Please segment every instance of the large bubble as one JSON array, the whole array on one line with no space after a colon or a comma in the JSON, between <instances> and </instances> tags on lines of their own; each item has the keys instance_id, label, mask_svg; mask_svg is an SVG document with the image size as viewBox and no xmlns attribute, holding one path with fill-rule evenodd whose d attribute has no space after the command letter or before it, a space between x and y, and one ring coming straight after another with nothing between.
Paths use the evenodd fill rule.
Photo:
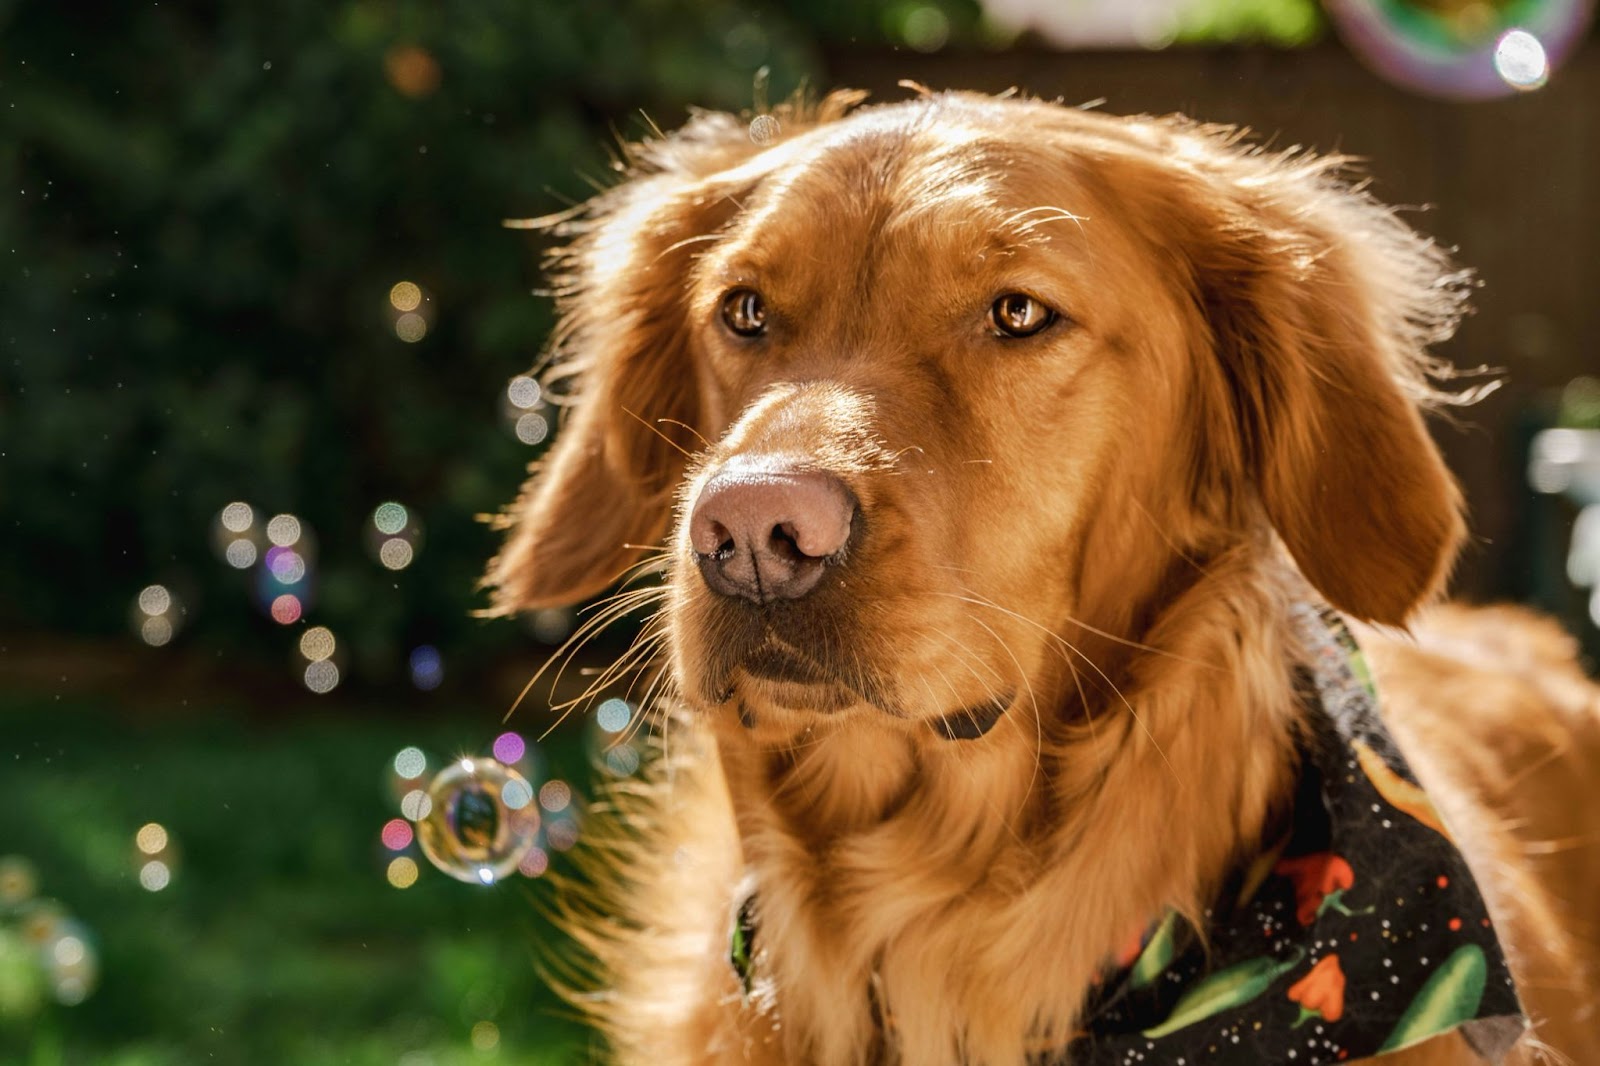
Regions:
<instances>
[{"instance_id":1,"label":"large bubble","mask_svg":"<svg viewBox=\"0 0 1600 1066\"><path fill-rule=\"evenodd\" d=\"M462 882L491 885L516 869L526 853L536 842L540 821L533 788L521 774L496 759L463 757L447 765L434 779L427 792L431 808L418 826L418 839L427 858L442 871Z\"/></svg>"}]
</instances>

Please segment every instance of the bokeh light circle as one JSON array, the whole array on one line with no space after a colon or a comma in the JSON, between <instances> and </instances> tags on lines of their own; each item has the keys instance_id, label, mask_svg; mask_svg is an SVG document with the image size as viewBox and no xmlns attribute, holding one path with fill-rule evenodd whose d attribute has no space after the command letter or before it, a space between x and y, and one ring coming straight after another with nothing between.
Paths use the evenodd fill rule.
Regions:
<instances>
[{"instance_id":1,"label":"bokeh light circle","mask_svg":"<svg viewBox=\"0 0 1600 1066\"><path fill-rule=\"evenodd\" d=\"M402 341L408 343L416 343L424 338L428 329L427 323L422 315L412 311L400 315L396 321L394 327L395 334Z\"/></svg>"},{"instance_id":2,"label":"bokeh light circle","mask_svg":"<svg viewBox=\"0 0 1600 1066\"><path fill-rule=\"evenodd\" d=\"M602 702L596 710L595 719L600 729L611 734L621 733L628 725L632 718L632 709L626 701L616 698L611 698Z\"/></svg>"},{"instance_id":3,"label":"bokeh light circle","mask_svg":"<svg viewBox=\"0 0 1600 1066\"><path fill-rule=\"evenodd\" d=\"M414 560L414 550L411 544L399 537L392 537L383 541L379 549L379 562L388 569L397 571L407 568Z\"/></svg>"},{"instance_id":4,"label":"bokeh light circle","mask_svg":"<svg viewBox=\"0 0 1600 1066\"><path fill-rule=\"evenodd\" d=\"M549 865L549 855L543 848L534 847L525 855L518 867L519 872L530 878L537 878L547 872Z\"/></svg>"},{"instance_id":5,"label":"bokeh light circle","mask_svg":"<svg viewBox=\"0 0 1600 1066\"><path fill-rule=\"evenodd\" d=\"M411 887L419 877L419 868L414 860L404 855L393 859L387 866L386 875L389 884L398 889L405 889Z\"/></svg>"},{"instance_id":6,"label":"bokeh light circle","mask_svg":"<svg viewBox=\"0 0 1600 1066\"><path fill-rule=\"evenodd\" d=\"M530 445L535 445L544 441L548 435L549 429L548 421L541 414L531 413L520 415L514 425L514 432L520 442Z\"/></svg>"},{"instance_id":7,"label":"bokeh light circle","mask_svg":"<svg viewBox=\"0 0 1600 1066\"><path fill-rule=\"evenodd\" d=\"M394 536L402 533L409 521L409 513L403 505L392 501L381 504L373 511L372 522L378 532L387 536Z\"/></svg>"},{"instance_id":8,"label":"bokeh light circle","mask_svg":"<svg viewBox=\"0 0 1600 1066\"><path fill-rule=\"evenodd\" d=\"M519 811L526 807L533 802L534 793L531 785L524 780L518 779L507 782L502 789L501 798L506 807L512 810Z\"/></svg>"},{"instance_id":9,"label":"bokeh light circle","mask_svg":"<svg viewBox=\"0 0 1600 1066\"><path fill-rule=\"evenodd\" d=\"M408 667L413 685L420 690L431 691L438 688L443 679L442 659L437 648L430 645L423 645L413 649L408 658Z\"/></svg>"},{"instance_id":10,"label":"bokeh light circle","mask_svg":"<svg viewBox=\"0 0 1600 1066\"><path fill-rule=\"evenodd\" d=\"M299 620L302 612L302 605L298 597L292 594L283 594L276 597L272 602L270 608L270 614L274 621L283 625L289 625Z\"/></svg>"},{"instance_id":11,"label":"bokeh light circle","mask_svg":"<svg viewBox=\"0 0 1600 1066\"><path fill-rule=\"evenodd\" d=\"M329 693L338 685L340 678L338 667L331 661L325 659L308 663L304 671L303 678L306 688L312 692L319 695Z\"/></svg>"},{"instance_id":12,"label":"bokeh light circle","mask_svg":"<svg viewBox=\"0 0 1600 1066\"><path fill-rule=\"evenodd\" d=\"M164 826L155 822L150 822L142 826L135 834L135 843L139 851L149 856L157 856L169 846L169 835Z\"/></svg>"},{"instance_id":13,"label":"bokeh light circle","mask_svg":"<svg viewBox=\"0 0 1600 1066\"><path fill-rule=\"evenodd\" d=\"M495 759L463 757L445 766L428 787L433 808L418 825L418 839L426 856L439 869L457 880L489 886L515 869L537 838L539 818L531 802L515 809L505 802L505 788L513 786L513 800L532 788L523 776Z\"/></svg>"},{"instance_id":14,"label":"bokeh light circle","mask_svg":"<svg viewBox=\"0 0 1600 1066\"><path fill-rule=\"evenodd\" d=\"M225 548L224 556L228 564L236 569L247 569L255 564L258 554L257 547L251 539L241 537L231 540Z\"/></svg>"},{"instance_id":15,"label":"bokeh light circle","mask_svg":"<svg viewBox=\"0 0 1600 1066\"><path fill-rule=\"evenodd\" d=\"M145 618L140 626L140 637L148 645L154 647L164 646L170 642L174 634L173 626L166 616L162 616Z\"/></svg>"},{"instance_id":16,"label":"bokeh light circle","mask_svg":"<svg viewBox=\"0 0 1600 1066\"><path fill-rule=\"evenodd\" d=\"M389 293L389 300L392 307L398 312L413 312L422 304L422 291L418 285L410 281L399 281L392 286Z\"/></svg>"},{"instance_id":17,"label":"bokeh light circle","mask_svg":"<svg viewBox=\"0 0 1600 1066\"><path fill-rule=\"evenodd\" d=\"M152 584L142 589L138 596L138 607L145 614L151 616L159 616L165 614L172 605L172 598L170 592L165 586L158 584Z\"/></svg>"},{"instance_id":18,"label":"bokeh light circle","mask_svg":"<svg viewBox=\"0 0 1600 1066\"><path fill-rule=\"evenodd\" d=\"M525 410L538 406L542 398L542 387L536 379L527 375L519 375L511 379L507 387L507 398L515 408Z\"/></svg>"},{"instance_id":19,"label":"bokeh light circle","mask_svg":"<svg viewBox=\"0 0 1600 1066\"><path fill-rule=\"evenodd\" d=\"M410 823L402 818L395 818L386 822L380 834L380 838L384 846L393 851L401 851L410 846L414 838L414 834Z\"/></svg>"},{"instance_id":20,"label":"bokeh light circle","mask_svg":"<svg viewBox=\"0 0 1600 1066\"><path fill-rule=\"evenodd\" d=\"M33 866L25 857L14 855L0 856L0 907L9 908L19 905L33 896L37 889L37 877Z\"/></svg>"},{"instance_id":21,"label":"bokeh light circle","mask_svg":"<svg viewBox=\"0 0 1600 1066\"><path fill-rule=\"evenodd\" d=\"M241 501L236 501L226 505L220 512L218 520L224 529L231 533L241 534L250 530L254 522L254 510L249 504Z\"/></svg>"},{"instance_id":22,"label":"bokeh light circle","mask_svg":"<svg viewBox=\"0 0 1600 1066\"><path fill-rule=\"evenodd\" d=\"M401 799L400 808L402 815L412 822L421 822L428 818L433 808L433 801L427 792L419 788L408 791Z\"/></svg>"},{"instance_id":23,"label":"bokeh light circle","mask_svg":"<svg viewBox=\"0 0 1600 1066\"><path fill-rule=\"evenodd\" d=\"M394 772L401 778L407 780L414 780L420 777L427 769L427 759L425 754L419 747L409 746L398 752L393 761Z\"/></svg>"},{"instance_id":24,"label":"bokeh light circle","mask_svg":"<svg viewBox=\"0 0 1600 1066\"><path fill-rule=\"evenodd\" d=\"M283 513L275 516L267 522L266 531L268 540L275 546L288 548L298 542L302 534L302 526L300 520L292 514Z\"/></svg>"},{"instance_id":25,"label":"bokeh light circle","mask_svg":"<svg viewBox=\"0 0 1600 1066\"><path fill-rule=\"evenodd\" d=\"M298 643L300 654L309 661L314 662L329 659L335 652L337 643L332 631L322 625L308 628L301 636Z\"/></svg>"},{"instance_id":26,"label":"bokeh light circle","mask_svg":"<svg viewBox=\"0 0 1600 1066\"><path fill-rule=\"evenodd\" d=\"M283 585L295 585L305 578L308 567L303 557L292 549L284 548L268 553L268 568L276 580Z\"/></svg>"},{"instance_id":27,"label":"bokeh light circle","mask_svg":"<svg viewBox=\"0 0 1600 1066\"><path fill-rule=\"evenodd\" d=\"M496 759L506 764L514 764L522 760L526 753L526 741L517 733L508 731L496 737L492 745L492 751Z\"/></svg>"},{"instance_id":28,"label":"bokeh light circle","mask_svg":"<svg viewBox=\"0 0 1600 1066\"><path fill-rule=\"evenodd\" d=\"M749 126L749 139L758 146L767 146L777 140L781 133L781 126L779 121L775 116L768 114L755 116Z\"/></svg>"},{"instance_id":29,"label":"bokeh light circle","mask_svg":"<svg viewBox=\"0 0 1600 1066\"><path fill-rule=\"evenodd\" d=\"M571 788L566 782L558 779L554 779L544 783L539 790L539 805L549 812L555 813L565 810L571 803Z\"/></svg>"},{"instance_id":30,"label":"bokeh light circle","mask_svg":"<svg viewBox=\"0 0 1600 1066\"><path fill-rule=\"evenodd\" d=\"M167 863L158 859L152 859L141 866L138 877L141 887L150 892L158 892L167 888L171 880L171 870Z\"/></svg>"}]
</instances>

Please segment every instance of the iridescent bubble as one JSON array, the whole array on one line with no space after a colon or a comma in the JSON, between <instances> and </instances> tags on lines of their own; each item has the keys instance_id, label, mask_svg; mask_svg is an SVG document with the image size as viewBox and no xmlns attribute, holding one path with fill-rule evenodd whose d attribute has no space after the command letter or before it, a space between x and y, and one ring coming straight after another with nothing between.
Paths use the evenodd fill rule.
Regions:
<instances>
[{"instance_id":1,"label":"iridescent bubble","mask_svg":"<svg viewBox=\"0 0 1600 1066\"><path fill-rule=\"evenodd\" d=\"M400 751L394 758L393 765L395 773L404 780L413 780L419 777L426 771L427 765L426 755L419 747L409 746Z\"/></svg>"},{"instance_id":2,"label":"iridescent bubble","mask_svg":"<svg viewBox=\"0 0 1600 1066\"><path fill-rule=\"evenodd\" d=\"M492 752L498 760L509 765L521 761L526 753L526 743L520 735L514 732L507 732L498 736L492 744Z\"/></svg>"},{"instance_id":3,"label":"iridescent bubble","mask_svg":"<svg viewBox=\"0 0 1600 1066\"><path fill-rule=\"evenodd\" d=\"M389 300L391 305L396 311L405 312L415 311L420 305L422 301L422 293L420 287L411 281L401 281L393 285L389 293Z\"/></svg>"},{"instance_id":4,"label":"iridescent bubble","mask_svg":"<svg viewBox=\"0 0 1600 1066\"><path fill-rule=\"evenodd\" d=\"M171 871L168 864L158 859L152 859L141 866L138 877L141 887L151 892L158 892L164 890L171 882Z\"/></svg>"},{"instance_id":5,"label":"iridescent bubble","mask_svg":"<svg viewBox=\"0 0 1600 1066\"><path fill-rule=\"evenodd\" d=\"M411 887L419 877L419 870L415 860L405 856L395 857L388 865L386 875L389 884L398 889L405 889Z\"/></svg>"},{"instance_id":6,"label":"iridescent bubble","mask_svg":"<svg viewBox=\"0 0 1600 1066\"><path fill-rule=\"evenodd\" d=\"M32 897L37 887L37 878L32 864L21 856L9 855L0 857L0 908L9 908L19 905Z\"/></svg>"},{"instance_id":7,"label":"iridescent bubble","mask_svg":"<svg viewBox=\"0 0 1600 1066\"><path fill-rule=\"evenodd\" d=\"M330 629L322 625L307 629L301 636L298 645L301 655L310 661L315 662L330 658L336 649L336 640Z\"/></svg>"},{"instance_id":8,"label":"iridescent bubble","mask_svg":"<svg viewBox=\"0 0 1600 1066\"><path fill-rule=\"evenodd\" d=\"M163 646L170 642L174 634L173 627L167 617L163 616L144 618L140 628L140 637L147 644L153 647Z\"/></svg>"},{"instance_id":9,"label":"iridescent bubble","mask_svg":"<svg viewBox=\"0 0 1600 1066\"><path fill-rule=\"evenodd\" d=\"M615 697L602 702L596 710L595 719L600 729L612 734L620 733L626 729L632 718L632 709L626 701Z\"/></svg>"},{"instance_id":10,"label":"iridescent bubble","mask_svg":"<svg viewBox=\"0 0 1600 1066\"><path fill-rule=\"evenodd\" d=\"M772 144L779 136L781 132L781 126L779 121L775 116L768 114L755 116L749 126L749 138L755 145L764 146Z\"/></svg>"},{"instance_id":11,"label":"iridescent bubble","mask_svg":"<svg viewBox=\"0 0 1600 1066\"><path fill-rule=\"evenodd\" d=\"M276 580L285 585L297 584L306 577L307 568L304 558L291 549L284 548L269 553L268 567Z\"/></svg>"},{"instance_id":12,"label":"iridescent bubble","mask_svg":"<svg viewBox=\"0 0 1600 1066\"><path fill-rule=\"evenodd\" d=\"M144 588L138 595L138 606L143 613L150 616L157 616L165 614L171 606L172 598L168 589L160 584L153 584Z\"/></svg>"},{"instance_id":13,"label":"iridescent bubble","mask_svg":"<svg viewBox=\"0 0 1600 1066\"><path fill-rule=\"evenodd\" d=\"M395 851L401 851L410 846L414 838L413 830L409 822L402 818L394 818L385 823L380 835L381 841L386 848Z\"/></svg>"},{"instance_id":14,"label":"iridescent bubble","mask_svg":"<svg viewBox=\"0 0 1600 1066\"><path fill-rule=\"evenodd\" d=\"M253 565L257 558L257 549L254 542L246 538L236 538L228 543L225 549L225 558L229 565L237 569L247 569Z\"/></svg>"},{"instance_id":15,"label":"iridescent bubble","mask_svg":"<svg viewBox=\"0 0 1600 1066\"><path fill-rule=\"evenodd\" d=\"M170 842L168 832L160 823L150 822L141 827L135 834L135 842L139 851L149 856L155 856L166 850Z\"/></svg>"},{"instance_id":16,"label":"iridescent bubble","mask_svg":"<svg viewBox=\"0 0 1600 1066\"><path fill-rule=\"evenodd\" d=\"M525 410L537 406L542 398L542 387L535 378L525 375L520 375L512 378L507 388L507 399L516 408Z\"/></svg>"},{"instance_id":17,"label":"iridescent bubble","mask_svg":"<svg viewBox=\"0 0 1600 1066\"><path fill-rule=\"evenodd\" d=\"M437 649L430 645L422 645L413 650L408 658L408 665L412 682L420 690L431 691L439 687L443 678L442 659Z\"/></svg>"},{"instance_id":18,"label":"iridescent bubble","mask_svg":"<svg viewBox=\"0 0 1600 1066\"><path fill-rule=\"evenodd\" d=\"M220 511L218 519L223 528L232 533L239 534L247 532L252 526L254 522L254 511L250 505L241 501L237 501L227 505Z\"/></svg>"},{"instance_id":19,"label":"iridescent bubble","mask_svg":"<svg viewBox=\"0 0 1600 1066\"><path fill-rule=\"evenodd\" d=\"M527 413L519 417L516 421L514 427L515 434L520 441L529 445L536 445L545 440L548 434L548 422L543 416L535 413Z\"/></svg>"},{"instance_id":20,"label":"iridescent bubble","mask_svg":"<svg viewBox=\"0 0 1600 1066\"><path fill-rule=\"evenodd\" d=\"M340 678L338 667L331 661L325 659L308 663L304 671L303 678L306 688L316 694L325 694L331 691L338 685Z\"/></svg>"},{"instance_id":21,"label":"iridescent bubble","mask_svg":"<svg viewBox=\"0 0 1600 1066\"><path fill-rule=\"evenodd\" d=\"M569 785L564 781L557 779L545 782L539 789L539 804L547 811L554 813L559 812L567 808L571 801L571 790Z\"/></svg>"},{"instance_id":22,"label":"iridescent bubble","mask_svg":"<svg viewBox=\"0 0 1600 1066\"><path fill-rule=\"evenodd\" d=\"M407 343L416 343L425 337L428 328L427 323L423 316L413 311L400 315L396 321L394 327L395 334L401 340Z\"/></svg>"},{"instance_id":23,"label":"iridescent bubble","mask_svg":"<svg viewBox=\"0 0 1600 1066\"><path fill-rule=\"evenodd\" d=\"M1507 84L1520 91L1532 91L1545 86L1549 77L1549 63L1544 47L1534 35L1522 29L1512 29L1503 34L1496 43L1493 60L1496 71Z\"/></svg>"},{"instance_id":24,"label":"iridescent bubble","mask_svg":"<svg viewBox=\"0 0 1600 1066\"><path fill-rule=\"evenodd\" d=\"M303 529L297 516L285 513L274 516L268 523L266 529L268 540L277 547L290 547L300 539Z\"/></svg>"},{"instance_id":25,"label":"iridescent bubble","mask_svg":"<svg viewBox=\"0 0 1600 1066\"><path fill-rule=\"evenodd\" d=\"M302 608L300 600L294 594L282 594L273 600L270 607L270 614L274 621L284 625L288 625L298 621L301 616Z\"/></svg>"},{"instance_id":26,"label":"iridescent bubble","mask_svg":"<svg viewBox=\"0 0 1600 1066\"><path fill-rule=\"evenodd\" d=\"M401 813L412 822L421 822L427 819L433 810L433 802L428 793L421 789L414 789L406 793L402 798L400 804Z\"/></svg>"},{"instance_id":27,"label":"iridescent bubble","mask_svg":"<svg viewBox=\"0 0 1600 1066\"><path fill-rule=\"evenodd\" d=\"M530 803L514 810L503 801L505 787L517 781L524 788L531 788L521 774L492 758L462 758L443 768L427 790L432 801L432 812L418 825L418 837L425 855L441 870L460 881L490 885L516 868L537 837L538 815Z\"/></svg>"},{"instance_id":28,"label":"iridescent bubble","mask_svg":"<svg viewBox=\"0 0 1600 1066\"><path fill-rule=\"evenodd\" d=\"M384 567L396 571L404 569L410 565L414 558L414 551L411 544L399 537L393 537L383 541L379 551L379 560Z\"/></svg>"},{"instance_id":29,"label":"iridescent bubble","mask_svg":"<svg viewBox=\"0 0 1600 1066\"><path fill-rule=\"evenodd\" d=\"M408 510L402 505L391 501L380 504L374 511L372 517L373 524L379 532L387 536L398 535L404 530L409 520Z\"/></svg>"}]
</instances>

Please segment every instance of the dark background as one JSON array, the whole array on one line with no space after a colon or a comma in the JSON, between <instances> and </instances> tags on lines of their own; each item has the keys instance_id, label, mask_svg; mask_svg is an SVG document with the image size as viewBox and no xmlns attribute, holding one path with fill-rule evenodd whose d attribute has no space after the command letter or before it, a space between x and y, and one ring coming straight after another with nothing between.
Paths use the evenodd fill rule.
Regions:
<instances>
[{"instance_id":1,"label":"dark background","mask_svg":"<svg viewBox=\"0 0 1600 1066\"><path fill-rule=\"evenodd\" d=\"M0 3L0 856L26 863L35 887L9 903L0 865L0 1062L572 1062L588 1039L543 990L531 960L566 957L536 906L551 890L525 880L484 891L424 870L413 889L390 889L377 830L394 812L384 773L396 749L413 742L440 753L483 752L522 684L580 618L482 621L475 583L496 539L475 517L504 505L543 446L517 439L516 418L506 383L536 364L551 323L536 239L499 223L567 207L609 182L616 142L679 124L694 105L750 112L801 87L859 86L892 100L903 77L937 88L1023 89L1117 112L1177 112L1250 127L1275 146L1302 144L1365 156L1381 199L1430 208L1409 217L1481 274L1478 312L1443 350L1460 365L1504 367L1506 387L1437 432L1469 494L1475 539L1458 572L1461 595L1529 601L1560 613L1593 644L1596 634L1564 570L1574 503L1526 488L1529 439L1556 422L1600 425L1591 338L1600 334L1600 49L1592 35L1539 91L1464 103L1392 85L1354 55L1310 0L1197 3L1160 49L1066 50L994 23L971 1L795 0L786 3L290 0L268 3ZM308 576L294 587L304 615L279 625L266 609L287 587L222 561L215 519L228 502L249 501L260 525L279 512L300 517ZM86 929L100 966L88 999L70 1006L38 994L38 963L22 935L41 897L52 897ZM168 890L138 887L131 835L151 819L166 824L183 851ZM569 724L544 743L540 776L585 782L595 750L592 728ZM392 499L409 508L414 562L390 571L374 557L373 508ZM311 624L337 636L338 687L312 694L296 642ZM152 583L175 595L170 642L147 644L136 599ZM389 290L400 280L420 285L425 336L402 340ZM626 621L595 641L579 665L605 663L627 644ZM547 724L543 689L511 721L532 739ZM419 647L438 651L442 682L411 669Z\"/></svg>"}]
</instances>

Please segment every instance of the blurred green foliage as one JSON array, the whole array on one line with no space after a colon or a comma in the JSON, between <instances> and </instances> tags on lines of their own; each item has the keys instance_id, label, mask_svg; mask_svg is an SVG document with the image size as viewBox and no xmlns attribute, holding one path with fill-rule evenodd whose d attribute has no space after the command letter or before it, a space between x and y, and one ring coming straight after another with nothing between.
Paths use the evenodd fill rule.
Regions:
<instances>
[{"instance_id":1,"label":"blurred green foliage","mask_svg":"<svg viewBox=\"0 0 1600 1066\"><path fill-rule=\"evenodd\" d=\"M170 584L191 608L186 640L282 655L289 642L248 605L249 578L218 560L208 538L216 511L234 498L306 519L320 545L312 619L333 626L370 681L401 670L404 648L423 641L468 648L527 638L470 621L474 583L495 540L473 517L507 503L535 451L512 436L500 405L506 379L534 364L550 322L529 237L500 227L502 218L542 214L586 196L606 174L613 119L644 111L668 127L682 120L686 102L748 108L757 67L770 66L773 93L788 93L815 65L806 37L774 9L672 0L616 6L504 0L460 4L291 1L269 4L0 4L0 235L0 628L125 633L132 596L152 580ZM427 538L414 566L396 576L363 550L361 527L376 504L400 499L422 518ZM430 296L431 330L415 345L397 339L386 294L399 279L415 280Z\"/></svg>"},{"instance_id":2,"label":"blurred green foliage","mask_svg":"<svg viewBox=\"0 0 1600 1066\"><path fill-rule=\"evenodd\" d=\"M316 534L315 598L306 620L331 625L354 660L353 680L382 684L402 675L406 648L433 642L457 671L527 638L514 627L473 622L474 584L496 540L474 517L505 505L537 450L516 440L502 409L504 382L535 363L550 325L549 302L530 294L539 284L537 241L500 227L502 218L541 215L582 199L605 180L615 140L678 124L692 105L743 110L818 79L825 47L999 47L1014 36L985 21L975 0L702 0L584 3L526 0L441 4L407 0L283 0L269 4L0 2L0 585L0 631L126 632L133 595L148 582L168 583L188 605L190 645L282 658L291 641L250 605L251 577L223 566L209 540L213 516L232 499L301 516ZM1200 5L1183 38L1292 36L1315 22L1311 0ZM363 548L362 526L374 506L392 498L411 507L427 533L416 563L399 576L381 568ZM417 344L398 340L386 293L402 278L424 287L431 328Z\"/></svg>"},{"instance_id":3,"label":"blurred green foliage","mask_svg":"<svg viewBox=\"0 0 1600 1066\"><path fill-rule=\"evenodd\" d=\"M519 877L491 890L455 882L423 862L420 880L404 891L387 886L379 829L397 812L382 775L397 749L413 743L439 753L479 749L481 720L450 726L365 716L252 723L212 706L205 715L140 724L90 705L0 698L8 738L1 744L0 809L6 812L0 855L23 855L37 873L37 890L86 926L99 957L100 978L88 998L73 1007L50 1003L20 1016L0 1009L0 1063L42 1066L181 1066L188 1063L421 1066L490 1061L516 1066L578 1061L588 1036L540 980L536 965L563 947L533 901L540 887ZM163 823L172 838L175 874L164 891L140 888L135 833L148 821ZM574 732L543 748L550 773L583 782L585 758ZM498 1026L500 1044L492 1056L475 1053L469 1034L480 1020Z\"/></svg>"}]
</instances>

